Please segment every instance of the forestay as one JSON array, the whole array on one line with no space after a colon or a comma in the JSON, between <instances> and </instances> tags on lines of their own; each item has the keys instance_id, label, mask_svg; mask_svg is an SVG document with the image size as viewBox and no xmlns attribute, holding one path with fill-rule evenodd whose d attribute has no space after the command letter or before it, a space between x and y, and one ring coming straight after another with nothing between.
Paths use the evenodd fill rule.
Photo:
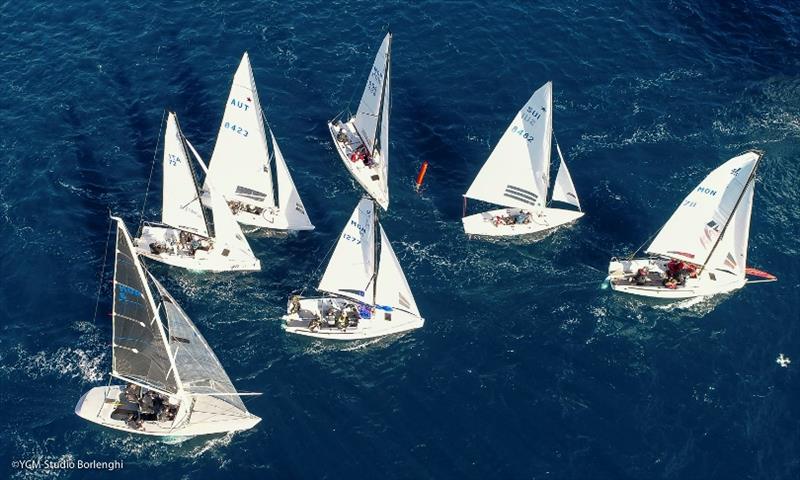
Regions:
<instances>
[{"instance_id":1,"label":"forestay","mask_svg":"<svg viewBox=\"0 0 800 480\"><path fill-rule=\"evenodd\" d=\"M356 207L341 234L327 267L319 284L319 290L346 297L352 298L365 303L372 303L372 296L366 293L371 282L375 271L374 244L374 205L370 199L362 199Z\"/></svg>"},{"instance_id":2,"label":"forestay","mask_svg":"<svg viewBox=\"0 0 800 480\"><path fill-rule=\"evenodd\" d=\"M646 250L651 254L662 255L699 264L705 263L711 253L729 218L736 212L737 216L731 221L725 234L726 239L720 241L720 254L726 249L725 256L730 252L737 270L743 272L752 202L752 190L745 192L760 155L751 151L730 159L712 172L686 197ZM733 211L738 202L737 212ZM718 257L717 261L726 262Z\"/></svg>"},{"instance_id":3,"label":"forestay","mask_svg":"<svg viewBox=\"0 0 800 480\"><path fill-rule=\"evenodd\" d=\"M380 117L380 109L383 98L388 96L388 89L384 89L384 83L387 78L387 70L389 59L389 50L392 36L390 31L385 37L377 53L364 90L355 118L354 124L365 145L370 152L374 152L376 134ZM384 150L387 145L380 145Z\"/></svg>"},{"instance_id":4,"label":"forestay","mask_svg":"<svg viewBox=\"0 0 800 480\"><path fill-rule=\"evenodd\" d=\"M567 203L576 206L580 211L580 203L573 182L558 144L555 145L560 159L560 166L553 186L552 195L552 200Z\"/></svg>"},{"instance_id":5,"label":"forestay","mask_svg":"<svg viewBox=\"0 0 800 480\"><path fill-rule=\"evenodd\" d=\"M127 231L121 220L117 220L117 235L114 280L113 311L112 372L115 376L169 393L176 393L179 389L179 381L176 377L166 345L166 336L155 306L146 278Z\"/></svg>"},{"instance_id":6,"label":"forestay","mask_svg":"<svg viewBox=\"0 0 800 480\"><path fill-rule=\"evenodd\" d=\"M313 228L312 224L306 213L305 208L289 172L284 158L275 138L273 133L270 130L270 134L272 141L272 146L275 157L275 162L276 176L278 187L278 195L279 209L285 217L288 224L288 229Z\"/></svg>"},{"instance_id":7,"label":"forestay","mask_svg":"<svg viewBox=\"0 0 800 480\"><path fill-rule=\"evenodd\" d=\"M151 274L150 278L157 287L168 323L170 346L176 366L180 376L182 389L185 393L197 395L211 395L230 404L240 412L230 411L231 415L247 416L247 410L227 374L212 350L191 320L163 286Z\"/></svg>"},{"instance_id":8,"label":"forestay","mask_svg":"<svg viewBox=\"0 0 800 480\"><path fill-rule=\"evenodd\" d=\"M246 51L235 74L209 167L209 177L213 179L216 188L231 200L239 200L265 207L274 207L274 200L272 179L269 169L269 155L262 115L262 111L248 55Z\"/></svg>"},{"instance_id":9,"label":"forestay","mask_svg":"<svg viewBox=\"0 0 800 480\"><path fill-rule=\"evenodd\" d=\"M497 144L465 195L467 197L500 205L528 209L545 207L549 180L549 166L551 151L552 121L552 82L548 82L536 91L521 110L517 114Z\"/></svg>"},{"instance_id":10,"label":"forestay","mask_svg":"<svg viewBox=\"0 0 800 480\"><path fill-rule=\"evenodd\" d=\"M173 227L208 237L209 233L194 175L175 113L169 112L164 141L162 222Z\"/></svg>"},{"instance_id":11,"label":"forestay","mask_svg":"<svg viewBox=\"0 0 800 480\"><path fill-rule=\"evenodd\" d=\"M381 250L378 270L375 301L376 305L389 307L406 311L420 318L420 315L416 303L401 266L384 231L381 226L380 230L381 240Z\"/></svg>"}]
</instances>

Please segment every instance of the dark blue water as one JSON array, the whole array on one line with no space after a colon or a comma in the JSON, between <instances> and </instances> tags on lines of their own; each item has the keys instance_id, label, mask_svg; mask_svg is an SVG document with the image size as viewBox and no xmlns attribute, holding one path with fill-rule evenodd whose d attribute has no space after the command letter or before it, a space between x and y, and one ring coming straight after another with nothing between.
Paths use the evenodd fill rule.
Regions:
<instances>
[{"instance_id":1,"label":"dark blue water","mask_svg":"<svg viewBox=\"0 0 800 480\"><path fill-rule=\"evenodd\" d=\"M0 472L16 478L86 478L83 471L22 471L11 468L11 460L125 460L115 478L408 478L787 479L800 477L800 161L800 9L796 2L617 1L477 2L190 2L34 2L22 0L0 4L0 207L2 335L0 339ZM110 359L108 268L97 319L93 317L111 209L136 227L165 107L176 110L186 135L209 157L232 76L244 49L250 52L262 101L317 231L283 239L257 238L250 240L264 267L260 274L199 275L161 266L151 267L198 325L240 389L265 392L247 404L264 421L253 430L231 436L169 444L101 429L73 415L74 402L89 388L107 382ZM357 201L358 190L333 151L324 122L357 99L386 24L394 30L391 192L393 205L383 220L427 322L423 330L366 344L328 344L290 337L281 332L279 319L289 290L318 280L313 274ZM631 252L663 224L684 194L715 166L749 147L766 150L756 189L749 262L781 277L778 283L754 286L713 300L661 306L613 294L601 287L609 257ZM554 80L555 129L587 214L579 223L534 243L495 244L465 239L459 222L462 194L519 107L546 80ZM431 162L424 193L414 194L412 180L423 159ZM158 218L160 175L157 168L145 216ZM787 370L774 363L779 352L796 359Z\"/></svg>"}]
</instances>

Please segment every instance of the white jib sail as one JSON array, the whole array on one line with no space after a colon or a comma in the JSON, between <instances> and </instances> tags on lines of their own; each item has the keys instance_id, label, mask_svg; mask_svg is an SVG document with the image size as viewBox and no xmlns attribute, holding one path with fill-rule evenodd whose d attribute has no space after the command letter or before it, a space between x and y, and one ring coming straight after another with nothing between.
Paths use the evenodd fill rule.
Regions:
<instances>
[{"instance_id":1,"label":"white jib sail","mask_svg":"<svg viewBox=\"0 0 800 480\"><path fill-rule=\"evenodd\" d=\"M175 113L169 112L164 141L163 180L162 223L207 237L209 235L201 204L195 179L189 163L190 159L185 148Z\"/></svg>"},{"instance_id":2,"label":"white jib sail","mask_svg":"<svg viewBox=\"0 0 800 480\"><path fill-rule=\"evenodd\" d=\"M276 179L278 190L279 211L285 218L288 225L288 229L307 228L313 228L313 225L308 217L304 206L290 174L284 158L275 138L274 134L270 132L275 160Z\"/></svg>"},{"instance_id":3,"label":"white jib sail","mask_svg":"<svg viewBox=\"0 0 800 480\"><path fill-rule=\"evenodd\" d=\"M401 266L382 227L380 231L381 237L381 248L377 279L376 305L385 306L406 311L420 318L420 315L416 303Z\"/></svg>"},{"instance_id":4,"label":"white jib sail","mask_svg":"<svg viewBox=\"0 0 800 480\"><path fill-rule=\"evenodd\" d=\"M703 265L708 257L729 217L734 214L733 210L759 158L759 153L747 152L729 160L714 170L696 187L687 196L670 218L647 249L647 253L671 257ZM745 207L749 210L744 198L739 204L739 208ZM746 225L749 230L749 212Z\"/></svg>"},{"instance_id":5,"label":"white jib sail","mask_svg":"<svg viewBox=\"0 0 800 480\"><path fill-rule=\"evenodd\" d=\"M354 123L357 130L369 151L373 152L376 133L378 126L382 95L384 90L383 86L386 79L386 69L389 58L389 50L391 39L391 33L387 33L377 53L371 70L356 114Z\"/></svg>"},{"instance_id":6,"label":"white jib sail","mask_svg":"<svg viewBox=\"0 0 800 480\"><path fill-rule=\"evenodd\" d=\"M356 207L344 228L318 287L319 290L354 299L366 303L372 303L372 292L369 288L373 279L375 269L374 246L375 239L374 224L374 203L368 199L362 199Z\"/></svg>"},{"instance_id":7,"label":"white jib sail","mask_svg":"<svg viewBox=\"0 0 800 480\"><path fill-rule=\"evenodd\" d=\"M182 388L186 393L198 395L212 395L234 407L224 415L248 416L248 412L231 381L215 354L191 320L164 287L154 277L150 275L160 294L168 323L171 350L175 361L175 367L180 374Z\"/></svg>"},{"instance_id":8,"label":"white jib sail","mask_svg":"<svg viewBox=\"0 0 800 480\"><path fill-rule=\"evenodd\" d=\"M580 204L570 173L567 168L566 164L558 144L555 145L560 159L560 166L552 190L552 200L567 203L575 206L580 210Z\"/></svg>"},{"instance_id":9,"label":"white jib sail","mask_svg":"<svg viewBox=\"0 0 800 480\"><path fill-rule=\"evenodd\" d=\"M731 272L738 277L744 278L745 274L753 198L755 182L751 182L748 186L732 219L707 264L707 268Z\"/></svg>"},{"instance_id":10,"label":"white jib sail","mask_svg":"<svg viewBox=\"0 0 800 480\"><path fill-rule=\"evenodd\" d=\"M229 256L235 258L249 259L254 257L253 252L231 210L224 196L216 190L216 184L211 184L211 188L210 192L215 234L215 251L221 254L226 249L230 250Z\"/></svg>"},{"instance_id":11,"label":"white jib sail","mask_svg":"<svg viewBox=\"0 0 800 480\"><path fill-rule=\"evenodd\" d=\"M274 207L273 182L269 167L269 155L261 108L248 54L245 52L235 74L215 145L209 165L209 178L213 179L216 188L230 200L237 200L263 207Z\"/></svg>"},{"instance_id":12,"label":"white jib sail","mask_svg":"<svg viewBox=\"0 0 800 480\"><path fill-rule=\"evenodd\" d=\"M548 189L552 131L552 82L548 82L536 91L521 110L517 114L497 144L465 195L467 197L500 205L527 209L544 208Z\"/></svg>"}]
</instances>

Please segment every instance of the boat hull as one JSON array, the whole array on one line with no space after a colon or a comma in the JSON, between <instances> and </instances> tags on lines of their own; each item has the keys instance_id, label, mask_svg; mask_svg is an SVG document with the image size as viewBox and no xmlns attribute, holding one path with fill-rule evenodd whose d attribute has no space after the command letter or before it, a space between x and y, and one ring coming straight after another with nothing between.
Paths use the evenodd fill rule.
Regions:
<instances>
[{"instance_id":1,"label":"boat hull","mask_svg":"<svg viewBox=\"0 0 800 480\"><path fill-rule=\"evenodd\" d=\"M524 223L506 224L495 222L496 217L515 216L522 211L517 208L503 208L470 215L462 218L462 223L466 234L491 237L511 237L538 233L550 230L575 221L583 216L584 212L555 208L546 208L540 211L531 212L530 222Z\"/></svg>"},{"instance_id":2,"label":"boat hull","mask_svg":"<svg viewBox=\"0 0 800 480\"><path fill-rule=\"evenodd\" d=\"M285 322L283 328L288 333L315 338L335 340L360 340L374 338L401 333L420 328L424 325L424 319L407 312L395 309L390 312L376 308L372 312L370 318L359 317L356 326L350 322L345 328L340 328L332 317L324 314L332 309L340 309L349 304L356 304L357 302L337 297L311 297L300 299L300 308L298 312L291 313L291 302L287 310L287 314L283 316ZM320 323L319 328L311 328L311 322L315 317L319 317ZM362 310L367 307L362 304Z\"/></svg>"},{"instance_id":3,"label":"boat hull","mask_svg":"<svg viewBox=\"0 0 800 480\"><path fill-rule=\"evenodd\" d=\"M389 202L388 191L384 193L380 177L381 173L377 166L383 159L379 152L375 156L373 166L368 167L361 161L351 161L351 155L357 147L362 144L356 132L353 119L346 122L333 121L328 123L329 131L335 147L340 158L349 172L365 190L384 210L388 209ZM340 142L336 137L342 131L346 134L349 140L348 142Z\"/></svg>"},{"instance_id":4,"label":"boat hull","mask_svg":"<svg viewBox=\"0 0 800 480\"><path fill-rule=\"evenodd\" d=\"M229 404L215 397L195 397L192 409L185 409L184 414L179 413L175 420L170 422L146 421L142 423L140 428L131 427L126 420L113 418L112 415L119 411L120 406L125 404L123 393L124 387L117 385L92 388L81 397L75 407L75 413L81 418L105 427L134 434L164 437L191 437L203 435L219 434L250 429L260 422L260 418L249 414L240 418L231 418Z\"/></svg>"},{"instance_id":5,"label":"boat hull","mask_svg":"<svg viewBox=\"0 0 800 480\"><path fill-rule=\"evenodd\" d=\"M666 276L667 269L666 265L669 260L654 258L640 258L638 259L612 260L609 265L608 276L609 285L615 291L633 295L655 298L674 300L714 295L731 292L743 287L746 283L744 276L737 276L729 272L718 270L711 271L705 270L696 278L687 278L685 285L674 288L669 288L663 285L663 280ZM643 267L647 267L650 272L649 277L643 285L639 285L634 278L638 270Z\"/></svg>"},{"instance_id":6,"label":"boat hull","mask_svg":"<svg viewBox=\"0 0 800 480\"><path fill-rule=\"evenodd\" d=\"M190 270L215 272L238 271L260 271L261 267L260 261L254 257L242 258L229 255L224 255L226 248L218 252L212 247L209 251L197 249L192 255L178 243L179 230L172 228L156 226L145 226L142 230L142 235L133 241L137 254L146 258L173 266ZM170 247L165 251L156 254L149 246L154 243L162 244Z\"/></svg>"}]
</instances>

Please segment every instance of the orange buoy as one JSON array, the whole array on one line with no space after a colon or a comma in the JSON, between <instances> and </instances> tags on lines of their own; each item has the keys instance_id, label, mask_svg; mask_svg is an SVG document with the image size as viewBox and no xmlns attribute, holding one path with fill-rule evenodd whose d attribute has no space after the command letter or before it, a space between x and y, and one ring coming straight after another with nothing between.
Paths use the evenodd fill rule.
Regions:
<instances>
[{"instance_id":1,"label":"orange buoy","mask_svg":"<svg viewBox=\"0 0 800 480\"><path fill-rule=\"evenodd\" d=\"M428 166L428 161L424 161L421 167L417 176L416 183L416 191L420 191L419 190L423 182Z\"/></svg>"}]
</instances>

